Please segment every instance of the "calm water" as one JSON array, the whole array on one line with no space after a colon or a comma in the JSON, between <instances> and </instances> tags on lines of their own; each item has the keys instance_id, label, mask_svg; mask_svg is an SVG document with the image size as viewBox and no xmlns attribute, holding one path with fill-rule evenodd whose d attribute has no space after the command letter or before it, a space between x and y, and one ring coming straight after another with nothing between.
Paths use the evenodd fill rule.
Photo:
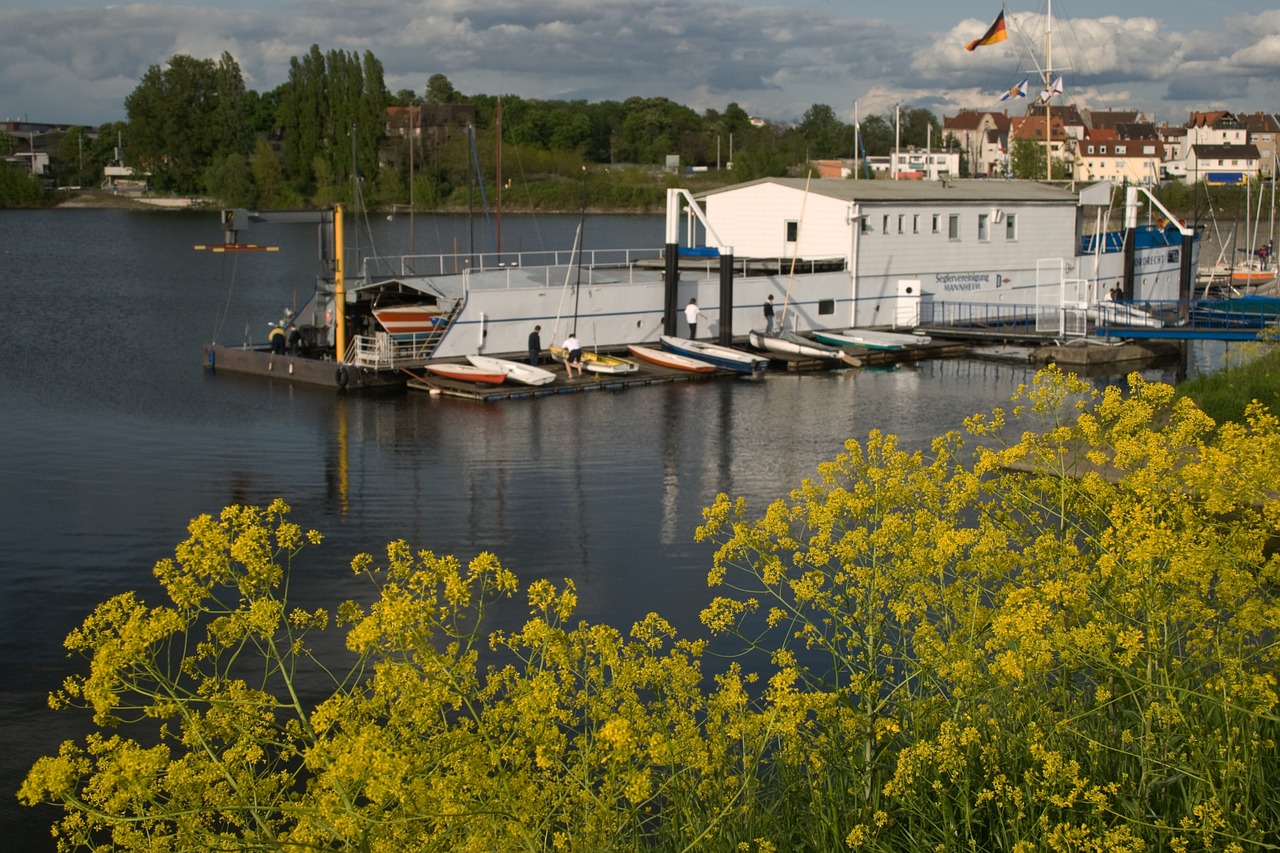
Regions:
<instances>
[{"instance_id":1,"label":"calm water","mask_svg":"<svg viewBox=\"0 0 1280 853\"><path fill-rule=\"evenodd\" d=\"M0 346L0 441L6 452L0 545L0 831L16 849L53 849L46 828L54 813L17 807L13 793L33 760L82 730L82 716L46 710L45 698L77 664L62 651L62 640L100 600L127 589L159 601L149 570L184 538L188 520L235 502L264 503L280 495L292 505L294 521L327 534L326 544L308 552L292 587L301 600L330 606L366 591L348 576L351 557L397 539L464 559L491 550L524 580L573 578L579 587L581 618L625 627L649 611L661 612L686 634L696 631L712 549L692 541L702 508L720 491L746 496L755 507L784 494L840 450L845 439L882 428L919 447L967 416L1003 403L1032 373L1024 366L965 360L932 361L904 368L718 381L487 404L410 395L364 398L227 375L207 376L201 368L201 344L263 337L267 320L306 298L317 270L314 226L264 226L248 239L282 246L279 253L231 256L196 253L192 245L219 240L216 213L69 211L0 212L0 282L8 315ZM571 247L578 217L505 217L503 248L547 249ZM588 249L661 244L662 217L591 217L585 230ZM490 245L461 218L416 218L412 246L420 252ZM409 251L408 219L370 223L377 249Z\"/></svg>"}]
</instances>

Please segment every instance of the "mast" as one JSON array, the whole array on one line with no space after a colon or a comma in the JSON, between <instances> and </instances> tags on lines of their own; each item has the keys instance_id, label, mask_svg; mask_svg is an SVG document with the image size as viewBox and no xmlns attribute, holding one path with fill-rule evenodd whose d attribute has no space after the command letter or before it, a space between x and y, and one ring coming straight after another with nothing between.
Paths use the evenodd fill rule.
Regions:
<instances>
[{"instance_id":1,"label":"mast","mask_svg":"<svg viewBox=\"0 0 1280 853\"><path fill-rule=\"evenodd\" d=\"M1046 125L1045 129L1046 173L1046 180L1052 181L1052 140L1051 123L1052 71L1051 50L1052 10L1052 0L1046 0L1047 6L1045 45L1044 91L1050 94L1045 99L1045 111Z\"/></svg>"},{"instance_id":2,"label":"mast","mask_svg":"<svg viewBox=\"0 0 1280 853\"><path fill-rule=\"evenodd\" d=\"M502 164L501 160L502 146L501 97L498 97L496 105L496 137L495 144L496 150L495 154L496 166L496 233L495 240L497 253L501 256L501 222L502 200Z\"/></svg>"}]
</instances>

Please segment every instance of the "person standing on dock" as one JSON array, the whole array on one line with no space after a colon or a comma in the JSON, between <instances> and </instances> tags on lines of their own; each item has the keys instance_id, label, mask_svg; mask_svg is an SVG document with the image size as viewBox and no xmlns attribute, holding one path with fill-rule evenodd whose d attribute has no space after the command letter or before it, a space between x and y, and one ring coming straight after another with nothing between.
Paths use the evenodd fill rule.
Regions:
<instances>
[{"instance_id":1,"label":"person standing on dock","mask_svg":"<svg viewBox=\"0 0 1280 853\"><path fill-rule=\"evenodd\" d=\"M565 351L565 363L568 378L572 378L575 364L578 371L578 377L582 378L583 373L582 360L582 353L580 344L576 336L576 332L571 332L565 341L563 347Z\"/></svg>"},{"instance_id":2,"label":"person standing on dock","mask_svg":"<svg viewBox=\"0 0 1280 853\"><path fill-rule=\"evenodd\" d=\"M540 336L541 325L535 325L534 329L530 334L528 338L528 342L529 364L535 366L539 365L541 347L542 348Z\"/></svg>"},{"instance_id":3,"label":"person standing on dock","mask_svg":"<svg viewBox=\"0 0 1280 853\"><path fill-rule=\"evenodd\" d=\"M300 354L301 336L296 324L290 323L287 342L288 351L290 355L295 357Z\"/></svg>"},{"instance_id":4,"label":"person standing on dock","mask_svg":"<svg viewBox=\"0 0 1280 853\"><path fill-rule=\"evenodd\" d=\"M271 328L269 335L270 351L274 354L284 354L285 350L286 336L285 330L278 324L271 322L269 324Z\"/></svg>"},{"instance_id":5,"label":"person standing on dock","mask_svg":"<svg viewBox=\"0 0 1280 853\"><path fill-rule=\"evenodd\" d=\"M772 335L774 320L774 310L773 295L769 294L763 306L763 314L765 321L765 335Z\"/></svg>"},{"instance_id":6,"label":"person standing on dock","mask_svg":"<svg viewBox=\"0 0 1280 853\"><path fill-rule=\"evenodd\" d=\"M689 327L689 339L697 339L697 326L699 318L707 319L705 314L700 311L696 302L696 298L691 298L685 310L686 319Z\"/></svg>"}]
</instances>

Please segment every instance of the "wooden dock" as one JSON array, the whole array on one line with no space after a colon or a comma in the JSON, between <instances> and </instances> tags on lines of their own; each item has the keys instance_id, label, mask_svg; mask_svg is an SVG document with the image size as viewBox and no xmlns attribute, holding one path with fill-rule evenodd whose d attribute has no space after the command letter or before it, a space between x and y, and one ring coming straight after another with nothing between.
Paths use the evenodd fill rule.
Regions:
<instances>
[{"instance_id":1,"label":"wooden dock","mask_svg":"<svg viewBox=\"0 0 1280 853\"><path fill-rule=\"evenodd\" d=\"M711 379L741 376L731 371L721 370L710 373L698 373L668 369L642 363L637 372L628 374L585 373L582 377L568 378L558 373L554 382L540 386L531 386L505 382L500 385L464 382L432 374L418 374L406 380L407 389L438 395L487 402L546 397L555 395L625 390L629 388L685 382L706 381Z\"/></svg>"}]
</instances>

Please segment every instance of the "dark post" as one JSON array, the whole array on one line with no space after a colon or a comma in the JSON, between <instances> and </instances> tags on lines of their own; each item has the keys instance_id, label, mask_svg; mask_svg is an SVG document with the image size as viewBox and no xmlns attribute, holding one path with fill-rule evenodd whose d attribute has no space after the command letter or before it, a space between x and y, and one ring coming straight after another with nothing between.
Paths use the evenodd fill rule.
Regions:
<instances>
[{"instance_id":1,"label":"dark post","mask_svg":"<svg viewBox=\"0 0 1280 853\"><path fill-rule=\"evenodd\" d=\"M664 301L663 334L671 337L678 336L677 320L680 315L680 310L678 302L679 268L678 254L679 250L679 243L667 243L665 247L665 263L664 272L665 286Z\"/></svg>"},{"instance_id":2,"label":"dark post","mask_svg":"<svg viewBox=\"0 0 1280 853\"><path fill-rule=\"evenodd\" d=\"M1131 228L1126 228L1123 247L1124 257L1122 295L1124 299L1133 299L1135 291L1134 287L1135 265L1135 230ZM1099 235L1100 240L1104 235Z\"/></svg>"},{"instance_id":3,"label":"dark post","mask_svg":"<svg viewBox=\"0 0 1280 853\"><path fill-rule=\"evenodd\" d=\"M720 306L719 343L723 346L731 346L733 337L733 325L732 320L734 304L733 289L734 257L730 249L728 253L722 252L719 258L719 298Z\"/></svg>"},{"instance_id":4,"label":"dark post","mask_svg":"<svg viewBox=\"0 0 1280 853\"><path fill-rule=\"evenodd\" d=\"M1192 234L1182 234L1181 241L1179 295L1180 304L1179 311L1179 320L1187 319L1190 309L1189 302L1194 296L1193 289L1192 252L1194 240L1194 233Z\"/></svg>"}]
</instances>

